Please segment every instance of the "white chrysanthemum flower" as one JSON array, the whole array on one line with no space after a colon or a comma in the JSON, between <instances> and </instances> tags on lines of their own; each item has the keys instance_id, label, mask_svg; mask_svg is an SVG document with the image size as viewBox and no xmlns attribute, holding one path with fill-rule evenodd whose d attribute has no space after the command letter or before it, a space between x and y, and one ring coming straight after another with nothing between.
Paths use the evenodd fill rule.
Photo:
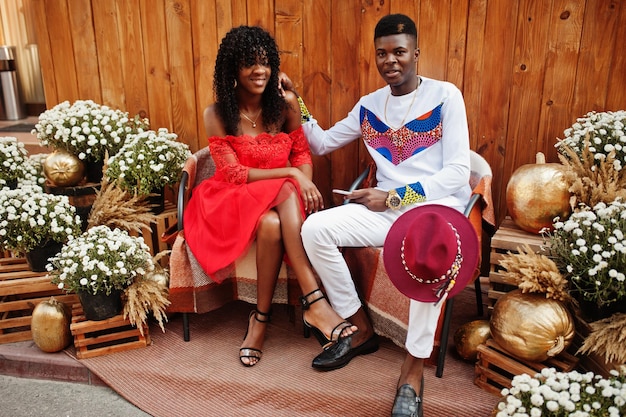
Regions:
<instances>
[{"instance_id":1,"label":"white chrysanthemum flower","mask_svg":"<svg viewBox=\"0 0 626 417\"><path fill-rule=\"evenodd\" d=\"M33 132L43 145L67 150L76 155L82 160L88 160L102 161L106 152L112 155L116 153L122 144L119 140L117 144L108 134L117 128L118 120L126 120L121 124L132 133L143 131L148 125L148 120L136 118L129 119L127 113L97 104L90 100L79 100L70 105L67 101L59 104L41 114Z\"/></svg>"},{"instance_id":2,"label":"white chrysanthemum flower","mask_svg":"<svg viewBox=\"0 0 626 417\"><path fill-rule=\"evenodd\" d=\"M626 296L626 283L623 275L626 270L626 243L623 238L626 227L626 203L618 200L610 203L600 203L592 208L583 206L573 213L549 234L550 240L549 244L562 272L574 283L574 288L585 300L595 302L599 307L616 302Z\"/></svg>"},{"instance_id":3,"label":"white chrysanthemum flower","mask_svg":"<svg viewBox=\"0 0 626 417\"><path fill-rule=\"evenodd\" d=\"M185 144L176 141L177 135L169 132L162 128L157 131L143 131L139 133L129 135L119 152L110 158L106 176L111 179L117 179L120 185L133 194L146 195L158 192L168 185L173 184L179 180L185 162L191 154L189 147Z\"/></svg>"},{"instance_id":4,"label":"white chrysanthemum flower","mask_svg":"<svg viewBox=\"0 0 626 417\"><path fill-rule=\"evenodd\" d=\"M23 252L27 252L41 246L45 243L50 241L62 243L70 239L72 235L80 233L80 220L75 219L75 208L69 204L68 196L60 196L47 194L37 185L24 184L17 189L12 190L7 188L0 190L0 235L0 243L3 248Z\"/></svg>"},{"instance_id":5,"label":"white chrysanthemum flower","mask_svg":"<svg viewBox=\"0 0 626 417\"><path fill-rule=\"evenodd\" d=\"M27 170L26 162L28 158L26 149L23 143L18 141L16 137L0 137L0 188L6 185L20 181L24 178Z\"/></svg>"},{"instance_id":6,"label":"white chrysanthemum flower","mask_svg":"<svg viewBox=\"0 0 626 417\"><path fill-rule=\"evenodd\" d=\"M154 268L149 248L145 244L142 238L131 236L125 231L118 229L111 229L105 226L97 226L89 229L81 235L68 242L56 257L51 258L51 262L56 268L51 274L53 283L64 282L64 288L70 290L76 290L81 287L80 278L89 277L89 291L109 293L113 288L122 289L129 285L133 282L134 277L146 275L144 271ZM69 257L72 262L71 268L66 261Z\"/></svg>"}]
</instances>

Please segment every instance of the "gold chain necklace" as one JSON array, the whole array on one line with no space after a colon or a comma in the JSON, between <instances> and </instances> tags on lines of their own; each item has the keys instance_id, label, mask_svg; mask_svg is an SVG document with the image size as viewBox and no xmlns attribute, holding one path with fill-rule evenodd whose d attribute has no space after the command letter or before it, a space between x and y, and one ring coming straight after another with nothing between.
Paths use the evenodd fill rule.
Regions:
<instances>
[{"instance_id":1,"label":"gold chain necklace","mask_svg":"<svg viewBox=\"0 0 626 417\"><path fill-rule=\"evenodd\" d=\"M413 97L406 113L399 127L397 129L388 122L387 113L387 106L389 99L392 94L391 93L391 88L385 102L384 111L385 122L386 122L388 126L392 128L393 130L397 130L403 127L408 116L415 101L418 89L421 84L421 80L418 76L418 81L417 86L413 93Z\"/></svg>"},{"instance_id":2,"label":"gold chain necklace","mask_svg":"<svg viewBox=\"0 0 626 417\"><path fill-rule=\"evenodd\" d=\"M252 124L252 128L256 128L257 127L257 123L256 122L260 114L261 114L262 108L260 108L253 120L244 113L241 111L240 110L240 114Z\"/></svg>"}]
</instances>

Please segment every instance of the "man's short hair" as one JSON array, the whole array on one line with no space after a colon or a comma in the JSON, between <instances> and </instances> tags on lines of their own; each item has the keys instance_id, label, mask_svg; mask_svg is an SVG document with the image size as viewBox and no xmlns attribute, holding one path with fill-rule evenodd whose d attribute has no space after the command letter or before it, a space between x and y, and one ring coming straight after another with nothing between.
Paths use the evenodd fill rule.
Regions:
<instances>
[{"instance_id":1,"label":"man's short hair","mask_svg":"<svg viewBox=\"0 0 626 417\"><path fill-rule=\"evenodd\" d=\"M384 16L380 19L375 28L374 35L374 39L376 39L385 36L400 34L404 34L411 35L417 39L417 32L415 24L413 20L407 16L402 14L392 14Z\"/></svg>"}]
</instances>

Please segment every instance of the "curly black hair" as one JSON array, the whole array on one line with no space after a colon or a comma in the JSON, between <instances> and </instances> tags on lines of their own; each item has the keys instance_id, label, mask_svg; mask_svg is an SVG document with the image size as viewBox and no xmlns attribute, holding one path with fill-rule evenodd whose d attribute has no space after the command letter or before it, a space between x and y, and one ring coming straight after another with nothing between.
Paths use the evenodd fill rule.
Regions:
<instances>
[{"instance_id":1,"label":"curly black hair","mask_svg":"<svg viewBox=\"0 0 626 417\"><path fill-rule=\"evenodd\" d=\"M261 99L262 111L262 119L265 125L271 128L276 126L281 121L283 112L287 105L277 88L280 63L278 48L274 39L268 32L258 26L240 26L230 30L221 41L216 60L213 85L216 101L216 109L224 124L226 133L230 135L237 135L239 131L240 113L234 87L241 68L254 65L258 62L268 65L271 69L270 79Z\"/></svg>"}]
</instances>

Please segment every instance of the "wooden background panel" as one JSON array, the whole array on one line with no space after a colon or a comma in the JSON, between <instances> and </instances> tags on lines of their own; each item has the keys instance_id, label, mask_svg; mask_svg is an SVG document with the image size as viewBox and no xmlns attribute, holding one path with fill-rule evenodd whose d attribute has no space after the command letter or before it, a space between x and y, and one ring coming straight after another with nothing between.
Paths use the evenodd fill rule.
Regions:
<instances>
[{"instance_id":1,"label":"wooden background panel","mask_svg":"<svg viewBox=\"0 0 626 417\"><path fill-rule=\"evenodd\" d=\"M276 17L275 12L275 0L248 0L247 5L247 17L246 21L240 24L255 25L263 27L275 36L274 27L274 22ZM293 3L299 3L298 1Z\"/></svg>"},{"instance_id":2,"label":"wooden background panel","mask_svg":"<svg viewBox=\"0 0 626 417\"><path fill-rule=\"evenodd\" d=\"M626 77L626 54L622 52L615 52L624 50L624 40L626 40L626 25L623 23L626 22L626 5L621 4L617 24L615 42L611 48L613 52L611 57L610 72L607 97L605 107L606 109L615 110L619 110L624 108L624 98L625 92L623 84ZM622 86L622 88L616 88L616 86Z\"/></svg>"},{"instance_id":3,"label":"wooden background panel","mask_svg":"<svg viewBox=\"0 0 626 417\"><path fill-rule=\"evenodd\" d=\"M147 93L147 116L153 125L158 121L158 127L162 127L174 132L171 95L171 71L169 61L169 46L167 42L167 33L163 29L166 23L165 14L165 6L163 2L155 2L151 0L140 0L140 9L142 25L143 46Z\"/></svg>"},{"instance_id":4,"label":"wooden background panel","mask_svg":"<svg viewBox=\"0 0 626 417\"><path fill-rule=\"evenodd\" d=\"M331 122L321 127L326 128L331 126L333 122L343 119L353 107L359 98L362 88L359 81L366 77L367 67L361 58L362 54L361 49L362 14L367 14L367 8L356 2L342 2L332 1L331 18L331 65L330 84L328 89L323 93L327 95L324 106L328 106L328 100L330 96ZM337 188L346 189L364 166L360 163L359 143L354 142L326 156L329 163L330 184ZM338 196L330 196L328 187L322 183L317 186L327 190L324 194L326 201L342 202ZM315 117L317 108L311 109ZM336 29L342 26L342 30Z\"/></svg>"},{"instance_id":5,"label":"wooden background panel","mask_svg":"<svg viewBox=\"0 0 626 417\"><path fill-rule=\"evenodd\" d=\"M302 16L303 8L301 3L290 0L276 0L275 34L275 38L280 51L281 66L281 70L288 74L299 83L295 87L301 92L301 82L303 74L303 55L302 51L303 39Z\"/></svg>"},{"instance_id":6,"label":"wooden background panel","mask_svg":"<svg viewBox=\"0 0 626 417\"><path fill-rule=\"evenodd\" d=\"M507 136L515 137L516 141L507 141L506 154L507 163L503 166L502 177L509 177L516 168L528 162L527 149L537 149L537 132L542 100L542 85L545 74L545 62L543 55L547 45L547 29L550 18L550 5L546 2L537 2L533 0L520 0L517 17L515 46L512 64L512 72L511 93L508 113Z\"/></svg>"},{"instance_id":7,"label":"wooden background panel","mask_svg":"<svg viewBox=\"0 0 626 417\"><path fill-rule=\"evenodd\" d=\"M42 4L50 31L49 41L50 53L54 67L54 74L56 93L52 95L60 102L67 100L73 101L79 96L77 78L75 54L73 49L72 32L68 30L59 30L59 28L71 28L66 1L60 0L53 4L49 2Z\"/></svg>"},{"instance_id":8,"label":"wooden background panel","mask_svg":"<svg viewBox=\"0 0 626 417\"><path fill-rule=\"evenodd\" d=\"M148 104L146 78L145 63L145 53L143 47L143 36L141 26L141 12L134 2L129 2L125 0L117 0L116 5L118 20L117 19L120 43L121 63L125 101L125 109L132 115L138 115L143 118L147 117L148 111Z\"/></svg>"},{"instance_id":9,"label":"wooden background panel","mask_svg":"<svg viewBox=\"0 0 626 417\"><path fill-rule=\"evenodd\" d=\"M68 7L73 49L75 57L97 57L98 53L96 45L93 22L93 18L90 0L69 0ZM101 103L102 99L100 77L98 65L98 59L81 59L76 66L76 71L78 87L78 93L80 97L88 97L96 103Z\"/></svg>"},{"instance_id":10,"label":"wooden background panel","mask_svg":"<svg viewBox=\"0 0 626 417\"><path fill-rule=\"evenodd\" d=\"M506 182L502 174L508 162L509 147L514 145L508 141L506 128L509 116L509 106L511 94L513 55L517 12L519 5L519 0L513 0L506 2L487 2L485 26L485 35L482 45L474 45L475 48L481 48L485 51L480 69L481 85L480 102L479 107L473 110L479 112L480 117L477 135L484 139L481 145L481 153L489 162L495 174L493 180L493 195L495 207L501 207L504 200L504 190Z\"/></svg>"},{"instance_id":11,"label":"wooden background panel","mask_svg":"<svg viewBox=\"0 0 626 417\"><path fill-rule=\"evenodd\" d=\"M331 108L326 100L331 91L331 32L331 0L316 0L315 2L309 1L303 2L302 13L302 76L301 80L296 80L298 92L307 98L307 106L314 114L320 125L326 127L331 125ZM314 168L313 179L316 184L328 184L332 174L330 156L313 156ZM333 196L328 189L320 189L327 205L332 201ZM320 18L313 20L305 17L315 14Z\"/></svg>"},{"instance_id":12,"label":"wooden background panel","mask_svg":"<svg viewBox=\"0 0 626 417\"><path fill-rule=\"evenodd\" d=\"M191 9L193 37L193 47L195 82L195 107L197 122L197 136L198 140L197 145L199 149L207 145L205 130L203 119L203 112L206 107L214 101L213 88L212 90L215 57L221 37L218 38L218 28L217 21L220 14L214 2L192 2Z\"/></svg>"},{"instance_id":13,"label":"wooden background panel","mask_svg":"<svg viewBox=\"0 0 626 417\"><path fill-rule=\"evenodd\" d=\"M605 106L610 68L612 57L615 53L623 53L624 45L621 41L621 51L613 50L611 46L615 44L617 29L617 18L619 14L618 5L624 2L620 0L587 0L586 4L583 29L577 71L577 80L575 90L575 97L572 110L574 114L581 115L592 110L599 111L603 110Z\"/></svg>"},{"instance_id":14,"label":"wooden background panel","mask_svg":"<svg viewBox=\"0 0 626 417\"><path fill-rule=\"evenodd\" d=\"M374 65L373 32L377 20L387 13L405 13L414 18L418 27L421 53L418 69L421 74L450 81L461 89L466 101L471 147L483 155L494 169L494 197L498 220L506 215L505 189L511 174L522 164L534 162L536 152L544 151L549 161L556 161L555 141L576 119L589 111L626 109L626 56L622 53L626 38L626 0L512 0L508 1L462 0L138 0L139 8L123 0L24 0L37 34L47 107L51 107L64 100L90 99L131 112L145 112L154 128L166 127L195 150L206 145L201 111L213 101L212 83L213 67L219 43L229 29L242 24L260 24L274 35L282 52L283 69L289 74L323 128L343 118L360 97L384 85ZM341 203L329 190L346 187L370 160L362 143L357 141L330 155L315 157L315 180L328 202Z\"/></svg>"},{"instance_id":15,"label":"wooden background panel","mask_svg":"<svg viewBox=\"0 0 626 417\"><path fill-rule=\"evenodd\" d=\"M479 0L470 2L468 9L467 28L467 50L464 69L463 88L465 102L469 128L470 140L470 147L483 155L488 145L487 139L479 130L481 119L481 115L480 110L482 89L483 83L487 81L482 74L483 61L485 53L482 46L485 41L485 28L487 12L487 0ZM490 163L492 158L485 154L485 155Z\"/></svg>"},{"instance_id":16,"label":"wooden background panel","mask_svg":"<svg viewBox=\"0 0 626 417\"><path fill-rule=\"evenodd\" d=\"M427 77L441 80L446 79L448 51L448 39L450 20L450 3L443 1L441 2L421 2L418 27L420 55L419 64L419 73Z\"/></svg>"},{"instance_id":17,"label":"wooden background panel","mask_svg":"<svg viewBox=\"0 0 626 417\"><path fill-rule=\"evenodd\" d=\"M171 46L169 50L171 74L171 93L173 124L173 131L179 135L194 151L200 149L200 140L198 134L198 124L195 98L198 93L195 84L191 13L190 0L167 0L165 11L167 34L167 43Z\"/></svg>"},{"instance_id":18,"label":"wooden background panel","mask_svg":"<svg viewBox=\"0 0 626 417\"><path fill-rule=\"evenodd\" d=\"M222 30L224 36L231 27L234 27L247 24L248 20L247 13L248 4L247 0L231 0L229 9L230 15L228 18L230 20L230 24L227 27L225 21ZM228 1L216 1L217 4L222 4L229 3Z\"/></svg>"},{"instance_id":19,"label":"wooden background panel","mask_svg":"<svg viewBox=\"0 0 626 417\"><path fill-rule=\"evenodd\" d=\"M536 151L542 151L550 161L557 161L557 153L554 146L557 137L563 138L563 130L571 125L577 116L573 117L571 112L576 82L576 68L583 23L584 11L584 4L577 0L554 0L548 30L548 45L545 54L545 70L543 84L541 112L537 137L538 142Z\"/></svg>"},{"instance_id":20,"label":"wooden background panel","mask_svg":"<svg viewBox=\"0 0 626 417\"><path fill-rule=\"evenodd\" d=\"M31 2L27 8L31 13L30 20L36 29L39 60L42 71L42 80L46 102L46 106L50 107L64 100L59 100L57 90L55 68L52 56L52 44L50 40L51 32L48 28L48 22L45 7L45 0L30 0Z\"/></svg>"},{"instance_id":21,"label":"wooden background panel","mask_svg":"<svg viewBox=\"0 0 626 417\"><path fill-rule=\"evenodd\" d=\"M102 0L100 1L92 1L93 18L95 31L95 36L97 48L97 56L102 89L102 96L103 104L116 108L122 109L126 111L126 93L124 89L124 77L122 69L122 54L120 48L121 45L118 30L118 19L122 19L122 16L118 16L116 4L116 0ZM89 57L77 57L78 62Z\"/></svg>"},{"instance_id":22,"label":"wooden background panel","mask_svg":"<svg viewBox=\"0 0 626 417\"><path fill-rule=\"evenodd\" d=\"M446 74L446 79L454 84L463 91L464 85L464 65L466 56L467 28L468 21L467 17L469 10L469 0L452 0L450 10L450 18Z\"/></svg>"}]
</instances>

